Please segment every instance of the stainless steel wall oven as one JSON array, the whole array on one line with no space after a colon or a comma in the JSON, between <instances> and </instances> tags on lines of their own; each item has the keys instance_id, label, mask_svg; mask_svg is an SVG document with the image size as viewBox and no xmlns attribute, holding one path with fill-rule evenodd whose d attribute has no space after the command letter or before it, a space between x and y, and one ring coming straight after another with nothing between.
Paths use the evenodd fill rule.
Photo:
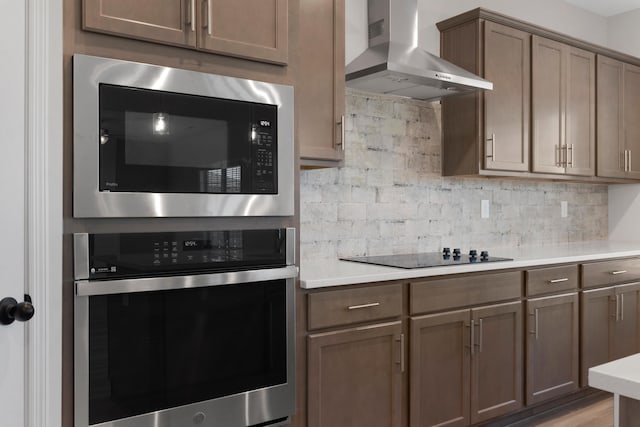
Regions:
<instances>
[{"instance_id":1,"label":"stainless steel wall oven","mask_svg":"<svg viewBox=\"0 0 640 427\"><path fill-rule=\"evenodd\" d=\"M74 217L182 217L207 216L293 216L294 149L293 137L294 115L293 88L288 86L118 60L74 54Z\"/></svg>"},{"instance_id":2,"label":"stainless steel wall oven","mask_svg":"<svg viewBox=\"0 0 640 427\"><path fill-rule=\"evenodd\" d=\"M294 259L295 235L294 229L92 234L74 234L75 288L74 339L75 375L75 427L99 426L108 427L236 427L281 425L293 414L295 406L294 299L294 280L297 275Z\"/></svg>"}]
</instances>

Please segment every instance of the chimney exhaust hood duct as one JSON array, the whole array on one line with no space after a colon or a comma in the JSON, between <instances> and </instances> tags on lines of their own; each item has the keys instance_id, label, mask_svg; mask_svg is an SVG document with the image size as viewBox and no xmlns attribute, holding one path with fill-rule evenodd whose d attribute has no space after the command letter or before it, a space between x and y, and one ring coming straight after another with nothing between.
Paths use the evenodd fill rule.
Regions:
<instances>
[{"instance_id":1,"label":"chimney exhaust hood duct","mask_svg":"<svg viewBox=\"0 0 640 427\"><path fill-rule=\"evenodd\" d=\"M369 48L346 66L346 83L348 87L370 92L395 95L424 100L436 100L446 96L468 93L483 90L493 90L493 84L418 47L418 19L417 0L393 0L393 9L390 4L392 0L368 0L368 20Z\"/></svg>"}]
</instances>

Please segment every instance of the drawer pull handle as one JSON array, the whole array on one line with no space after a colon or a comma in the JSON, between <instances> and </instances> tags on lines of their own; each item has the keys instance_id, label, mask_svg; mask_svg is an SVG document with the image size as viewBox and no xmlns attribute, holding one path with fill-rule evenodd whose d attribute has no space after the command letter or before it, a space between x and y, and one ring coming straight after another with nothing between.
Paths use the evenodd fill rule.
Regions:
<instances>
[{"instance_id":1,"label":"drawer pull handle","mask_svg":"<svg viewBox=\"0 0 640 427\"><path fill-rule=\"evenodd\" d=\"M561 279L557 279L549 280L549 283L552 284L558 283L565 282L569 281L569 278L559 278Z\"/></svg>"},{"instance_id":2,"label":"drawer pull handle","mask_svg":"<svg viewBox=\"0 0 640 427\"><path fill-rule=\"evenodd\" d=\"M348 306L347 309L350 310L355 310L359 309L370 308L375 307L380 305L380 303L379 302L375 302L373 303L364 304L358 305Z\"/></svg>"},{"instance_id":3,"label":"drawer pull handle","mask_svg":"<svg viewBox=\"0 0 640 427\"><path fill-rule=\"evenodd\" d=\"M610 273L613 275L617 275L627 273L627 271L625 270L620 270L618 271L614 271Z\"/></svg>"}]
</instances>

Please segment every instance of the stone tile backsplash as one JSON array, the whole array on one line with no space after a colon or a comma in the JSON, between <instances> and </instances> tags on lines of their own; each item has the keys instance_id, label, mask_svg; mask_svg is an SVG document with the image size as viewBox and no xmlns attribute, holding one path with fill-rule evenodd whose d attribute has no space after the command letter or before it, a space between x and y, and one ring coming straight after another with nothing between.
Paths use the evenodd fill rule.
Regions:
<instances>
[{"instance_id":1,"label":"stone tile backsplash","mask_svg":"<svg viewBox=\"0 0 640 427\"><path fill-rule=\"evenodd\" d=\"M440 104L374 95L348 90L346 97L346 149L344 166L339 168L305 170L301 172L301 215L300 238L302 260L424 251L439 251L443 246L483 249L566 242L607 239L608 190L606 185L522 181L506 179L462 178L441 177L441 125ZM481 219L481 202L489 199L490 218ZM561 218L561 201L568 202L568 218Z\"/></svg>"}]
</instances>

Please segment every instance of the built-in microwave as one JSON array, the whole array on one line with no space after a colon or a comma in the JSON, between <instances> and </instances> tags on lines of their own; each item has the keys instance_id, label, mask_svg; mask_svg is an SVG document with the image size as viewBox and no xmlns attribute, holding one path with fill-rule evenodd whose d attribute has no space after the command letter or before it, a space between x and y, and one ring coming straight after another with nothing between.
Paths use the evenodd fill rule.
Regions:
<instances>
[{"instance_id":1,"label":"built-in microwave","mask_svg":"<svg viewBox=\"0 0 640 427\"><path fill-rule=\"evenodd\" d=\"M288 86L159 66L76 54L73 58L74 164L74 217L181 217L204 216L288 216L294 214L294 144L293 140L294 112L293 88Z\"/></svg>"}]
</instances>

